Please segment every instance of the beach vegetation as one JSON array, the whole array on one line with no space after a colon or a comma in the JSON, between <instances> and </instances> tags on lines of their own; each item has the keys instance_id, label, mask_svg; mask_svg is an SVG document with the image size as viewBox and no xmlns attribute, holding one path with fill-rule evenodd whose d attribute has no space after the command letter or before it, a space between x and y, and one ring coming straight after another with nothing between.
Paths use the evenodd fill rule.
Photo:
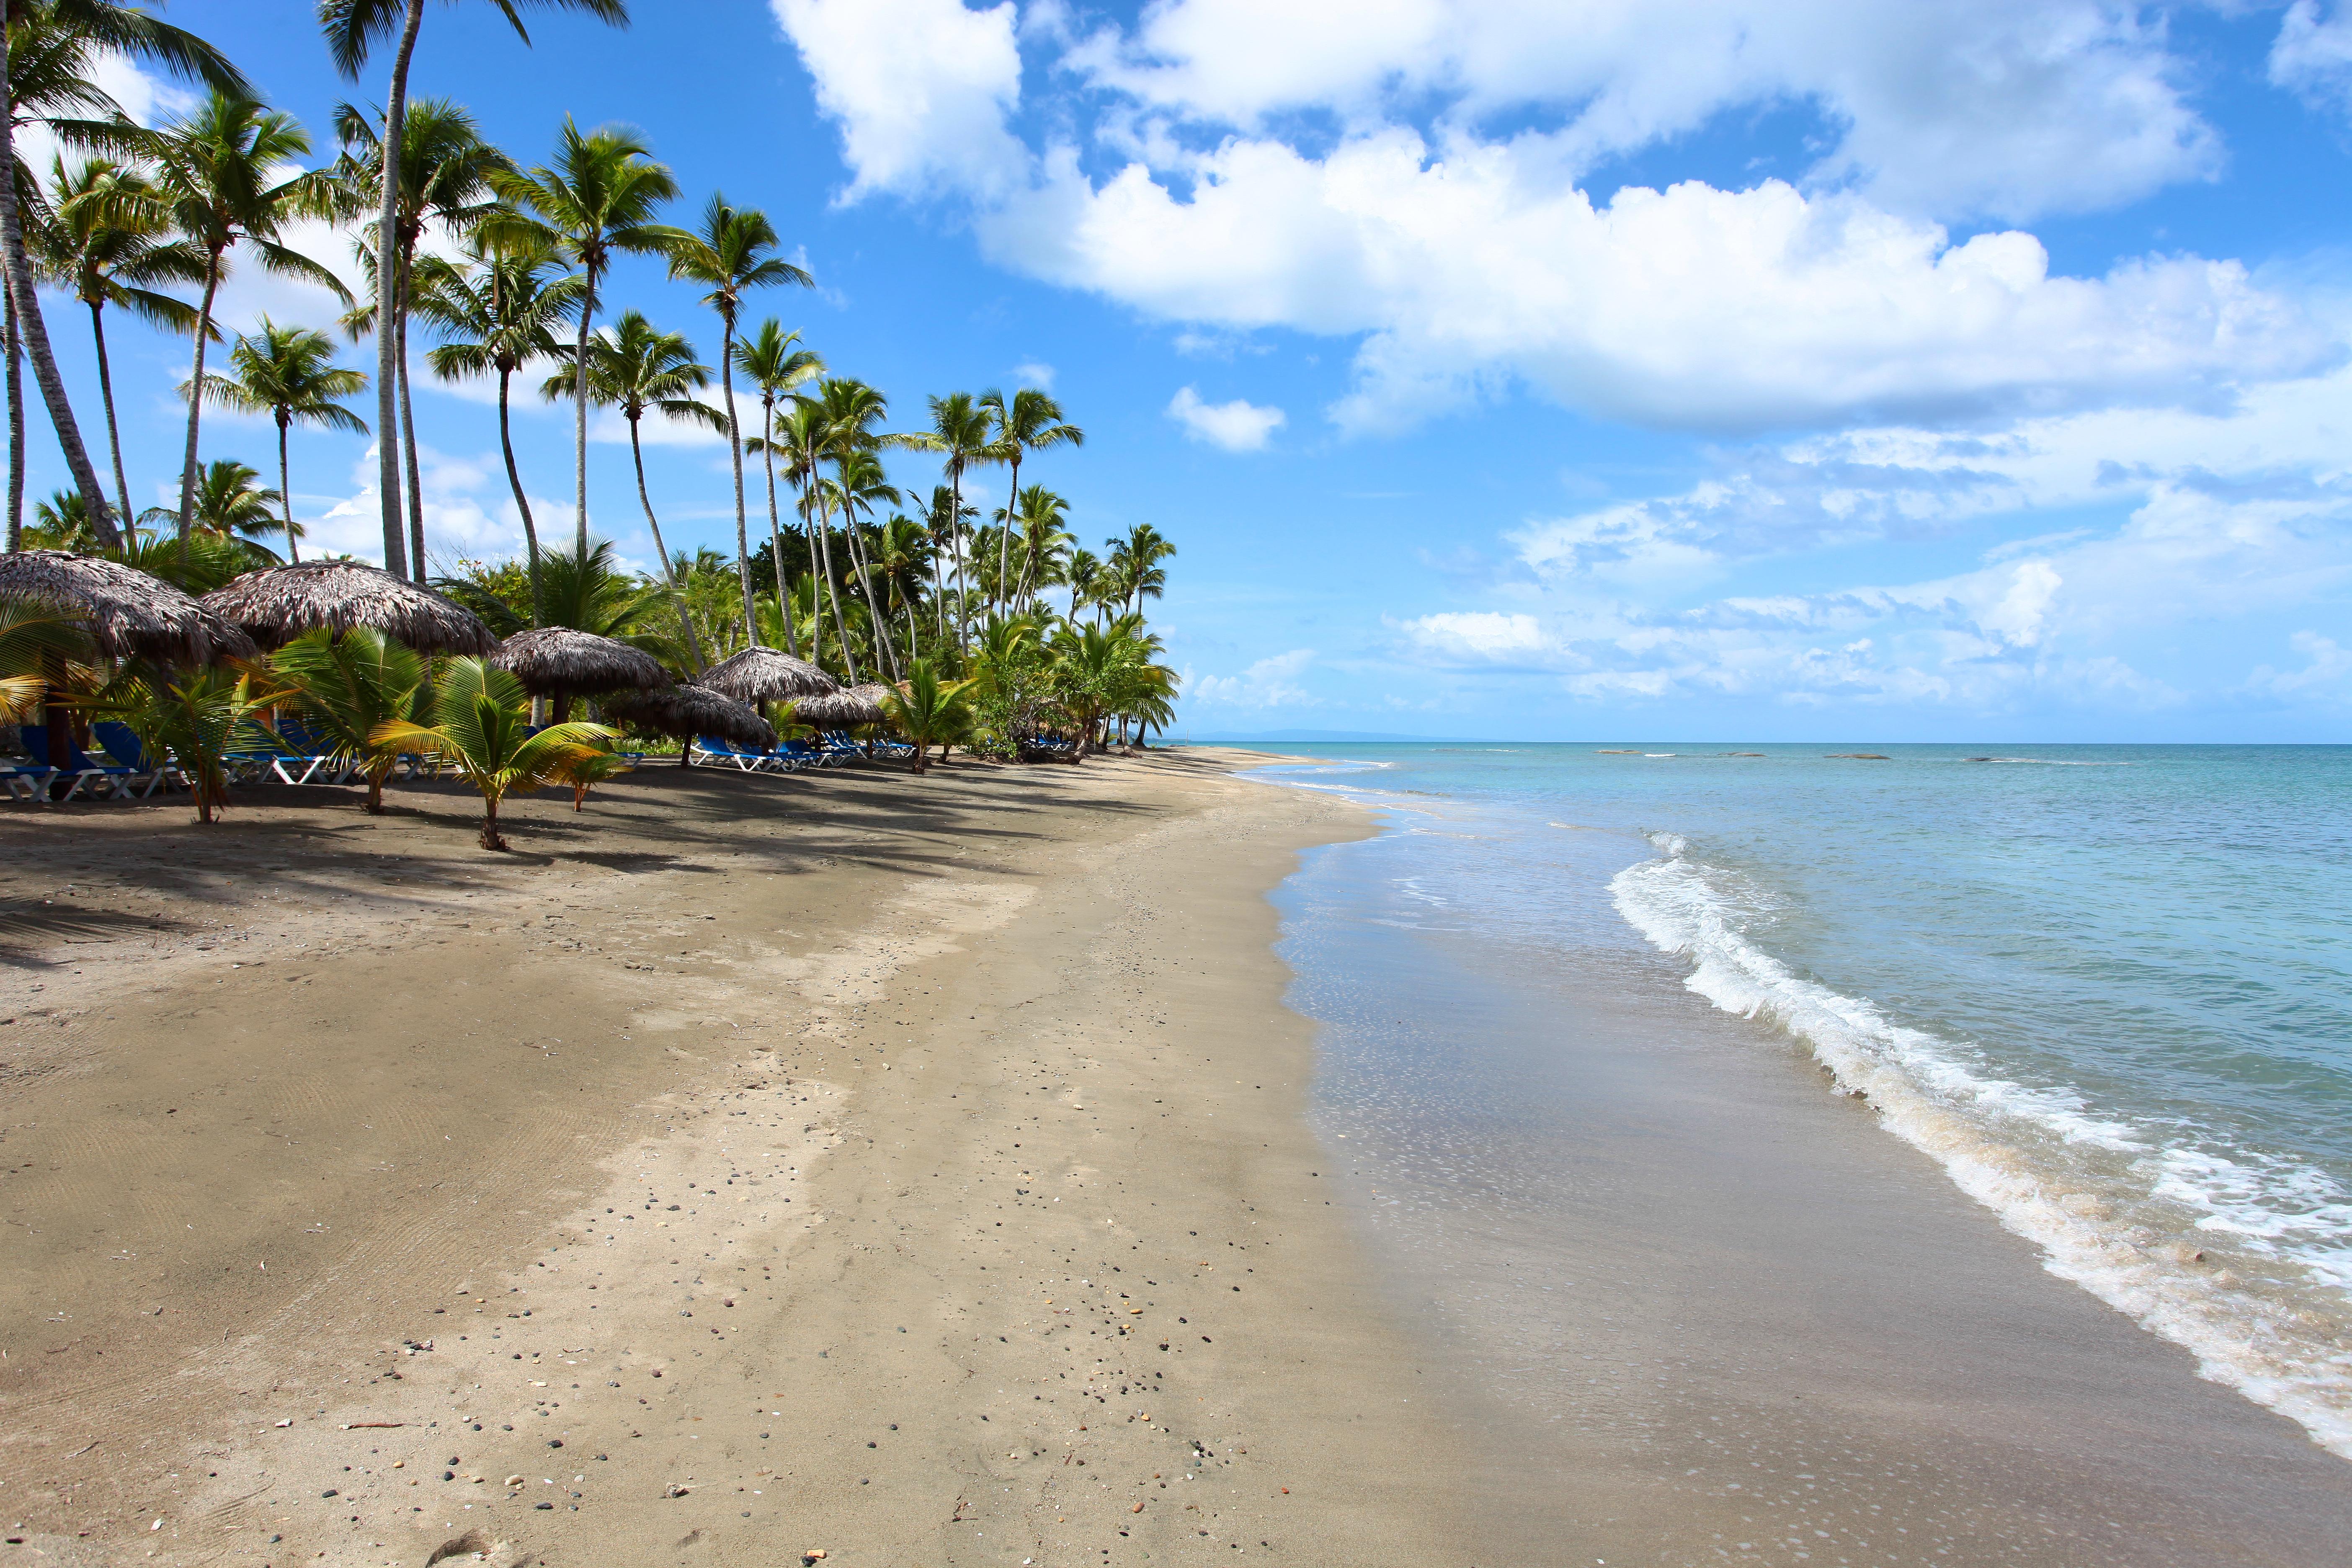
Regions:
<instances>
[{"instance_id":1,"label":"beach vegetation","mask_svg":"<svg viewBox=\"0 0 2352 1568\"><path fill-rule=\"evenodd\" d=\"M284 693L257 680L255 670L222 665L170 669L141 661L123 665L100 690L74 704L86 720L120 721L136 736L149 759L172 758L194 800L200 823L211 826L228 800L227 758L234 752L278 750L275 737L261 718L266 710L284 700Z\"/></svg>"},{"instance_id":2,"label":"beach vegetation","mask_svg":"<svg viewBox=\"0 0 2352 1568\"><path fill-rule=\"evenodd\" d=\"M383 784L397 763L398 752L375 745L373 735L387 723L422 718L419 699L426 691L425 658L375 628L359 627L336 637L322 629L303 634L277 651L270 662L289 700L289 706L330 743L331 755L357 766L366 784L364 808L371 816L383 813Z\"/></svg>"},{"instance_id":3,"label":"beach vegetation","mask_svg":"<svg viewBox=\"0 0 2352 1568\"><path fill-rule=\"evenodd\" d=\"M950 747L968 740L975 719L967 693L970 682L943 679L932 660L918 658L911 662L906 680L882 696L881 708L913 749L912 768L918 775L927 771L930 746L940 746L942 763Z\"/></svg>"},{"instance_id":4,"label":"beach vegetation","mask_svg":"<svg viewBox=\"0 0 2352 1568\"><path fill-rule=\"evenodd\" d=\"M604 749L617 732L603 725L585 722L559 723L534 731L529 723L529 699L517 678L474 657L448 659L435 685L431 725L403 720L388 720L371 733L373 747L428 756L450 765L481 795L485 805L479 840L483 848L500 852L510 847L499 830L499 809L507 795L566 781L570 770L585 756Z\"/></svg>"}]
</instances>

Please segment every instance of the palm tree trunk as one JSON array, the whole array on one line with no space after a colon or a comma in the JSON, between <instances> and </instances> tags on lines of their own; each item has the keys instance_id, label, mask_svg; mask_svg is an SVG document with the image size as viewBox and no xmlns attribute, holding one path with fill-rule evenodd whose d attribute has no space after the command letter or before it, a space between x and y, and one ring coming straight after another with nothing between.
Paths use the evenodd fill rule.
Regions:
<instances>
[{"instance_id":1,"label":"palm tree trunk","mask_svg":"<svg viewBox=\"0 0 2352 1568\"><path fill-rule=\"evenodd\" d=\"M22 387L21 346L12 287L6 290L5 322L5 390L10 447L6 508L6 551L12 554L22 548L23 503L26 471L26 425Z\"/></svg>"},{"instance_id":2,"label":"palm tree trunk","mask_svg":"<svg viewBox=\"0 0 2352 1568\"><path fill-rule=\"evenodd\" d=\"M762 442L768 505L771 516L772 555L787 652L797 658L799 651L789 586L782 554L780 521L774 476L772 395L762 393L763 428Z\"/></svg>"},{"instance_id":3,"label":"palm tree trunk","mask_svg":"<svg viewBox=\"0 0 2352 1568\"><path fill-rule=\"evenodd\" d=\"M221 252L215 250L209 253L205 287L195 329L192 375L189 386L189 412L184 448L177 531L184 565L186 549L192 528L205 356L215 303L221 275Z\"/></svg>"},{"instance_id":4,"label":"palm tree trunk","mask_svg":"<svg viewBox=\"0 0 2352 1568\"><path fill-rule=\"evenodd\" d=\"M111 389L110 358L102 326L102 300L94 300L89 303L102 402L107 423L112 468L122 516L128 528L132 514L129 499L114 401Z\"/></svg>"},{"instance_id":5,"label":"palm tree trunk","mask_svg":"<svg viewBox=\"0 0 2352 1568\"><path fill-rule=\"evenodd\" d=\"M813 521L816 497L803 481L800 504L811 563L812 604L811 609L812 644L809 662L822 667L822 630L824 609L824 588L815 527Z\"/></svg>"},{"instance_id":6,"label":"palm tree trunk","mask_svg":"<svg viewBox=\"0 0 2352 1568\"><path fill-rule=\"evenodd\" d=\"M866 566L859 527L854 512L845 514L845 540L863 595L869 610L869 625L875 641L880 644L894 682L899 677L895 647L887 616L882 616L875 600L871 574Z\"/></svg>"},{"instance_id":7,"label":"palm tree trunk","mask_svg":"<svg viewBox=\"0 0 2352 1568\"><path fill-rule=\"evenodd\" d=\"M952 475L951 487L953 510L950 521L950 535L954 543L957 601L956 609L956 637L960 658L968 654L967 637L969 601L965 573L965 557L968 552L963 546L961 498L961 467Z\"/></svg>"},{"instance_id":8,"label":"palm tree trunk","mask_svg":"<svg viewBox=\"0 0 2352 1568\"><path fill-rule=\"evenodd\" d=\"M1010 487L1003 528L1000 534L999 567L996 581L996 598L1000 604L1003 601L1009 551L1009 543L1019 500L1018 473L1020 463L1020 447L1016 440L1013 445L1010 461Z\"/></svg>"},{"instance_id":9,"label":"palm tree trunk","mask_svg":"<svg viewBox=\"0 0 2352 1568\"><path fill-rule=\"evenodd\" d=\"M281 474L280 494L290 563L299 561L299 551L296 542L295 522L292 511L289 455L289 430L290 420L286 412L280 409L277 418Z\"/></svg>"},{"instance_id":10,"label":"palm tree trunk","mask_svg":"<svg viewBox=\"0 0 2352 1568\"><path fill-rule=\"evenodd\" d=\"M629 421L633 458L639 494L666 579L670 583L673 599L692 664L698 673L706 666L681 592L678 579L667 551L646 487L638 437L640 420L634 416Z\"/></svg>"},{"instance_id":11,"label":"palm tree trunk","mask_svg":"<svg viewBox=\"0 0 2352 1568\"><path fill-rule=\"evenodd\" d=\"M727 422L737 529L739 582L743 604L750 646L760 646L749 557L747 511L742 468L742 441L732 388L732 315L722 310L722 352L721 358L722 396Z\"/></svg>"},{"instance_id":12,"label":"palm tree trunk","mask_svg":"<svg viewBox=\"0 0 2352 1568\"><path fill-rule=\"evenodd\" d=\"M37 299L25 239L14 174L16 165L13 138L15 105L5 33L0 33L0 249L5 249L5 265L9 294L16 307L20 332L69 468L81 493L100 544L110 549L120 547L122 538L104 490L83 444L56 362Z\"/></svg>"},{"instance_id":13,"label":"palm tree trunk","mask_svg":"<svg viewBox=\"0 0 2352 1568\"><path fill-rule=\"evenodd\" d=\"M540 551L533 517L520 477L511 444L509 408L509 393L511 370L501 365L499 374L499 406L500 437L505 466L526 537L528 564L532 594L533 626L543 625L543 608L541 580Z\"/></svg>"},{"instance_id":14,"label":"palm tree trunk","mask_svg":"<svg viewBox=\"0 0 2352 1568\"><path fill-rule=\"evenodd\" d=\"M402 257L402 272L395 295L399 420L402 452L405 474L412 575L415 583L425 584L427 576L420 476L408 375L407 329L408 258Z\"/></svg>"},{"instance_id":15,"label":"palm tree trunk","mask_svg":"<svg viewBox=\"0 0 2352 1568\"><path fill-rule=\"evenodd\" d=\"M576 342L574 367L575 395L575 510L577 554L584 560L588 552L586 459L588 391L588 344L595 303L595 267L583 266L586 280Z\"/></svg>"},{"instance_id":16,"label":"palm tree trunk","mask_svg":"<svg viewBox=\"0 0 2352 1568\"><path fill-rule=\"evenodd\" d=\"M402 512L402 468L397 413L402 384L398 375L404 354L404 334L391 318L405 306L396 298L387 303L385 280L397 279L399 241L397 227L401 148L404 128L407 77L423 16L425 0L406 0L402 33L397 46L386 100L385 121L380 145L381 182L377 233L377 356L379 483L385 569L396 576L407 577Z\"/></svg>"},{"instance_id":17,"label":"palm tree trunk","mask_svg":"<svg viewBox=\"0 0 2352 1568\"><path fill-rule=\"evenodd\" d=\"M821 485L814 487L820 519L818 536L823 570L822 589L829 591L837 634L840 638L845 666L852 685L857 684L857 671L842 610L838 586L830 557L829 538L830 531L829 509L824 503L823 489Z\"/></svg>"}]
</instances>

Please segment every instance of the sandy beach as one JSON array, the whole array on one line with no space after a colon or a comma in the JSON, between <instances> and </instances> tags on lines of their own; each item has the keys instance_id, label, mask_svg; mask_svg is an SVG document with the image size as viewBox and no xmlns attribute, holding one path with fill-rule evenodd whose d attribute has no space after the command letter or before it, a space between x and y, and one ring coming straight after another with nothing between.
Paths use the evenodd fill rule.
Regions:
<instances>
[{"instance_id":1,"label":"sandy beach","mask_svg":"<svg viewBox=\"0 0 2352 1568\"><path fill-rule=\"evenodd\" d=\"M1232 780L1211 753L1060 767L761 779L652 767L602 791L583 817L553 793L513 805L510 858L473 847L468 797L451 785L396 791L393 814L369 820L339 790L253 790L210 832L179 805L13 811L0 824L12 872L0 1108L6 1255L0 1269L0 1563L422 1563L438 1550L513 1563L1103 1563L1265 1554L1303 1563L1475 1560L1479 1469L1381 1308L1299 1111L1312 1060L1308 1026L1284 1009L1267 891L1305 846L1369 830L1352 808Z\"/></svg>"}]
</instances>

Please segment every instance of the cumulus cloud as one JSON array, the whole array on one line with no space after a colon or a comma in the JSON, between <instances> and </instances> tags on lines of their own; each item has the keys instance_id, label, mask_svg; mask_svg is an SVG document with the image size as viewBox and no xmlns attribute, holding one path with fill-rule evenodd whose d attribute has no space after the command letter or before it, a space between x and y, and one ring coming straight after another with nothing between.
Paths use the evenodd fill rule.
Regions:
<instances>
[{"instance_id":1,"label":"cumulus cloud","mask_svg":"<svg viewBox=\"0 0 2352 1568\"><path fill-rule=\"evenodd\" d=\"M1192 704L1260 709L1288 706L1312 706L1315 699L1296 682L1316 658L1314 650L1301 648L1255 661L1238 676L1204 676L1185 685Z\"/></svg>"},{"instance_id":2,"label":"cumulus cloud","mask_svg":"<svg viewBox=\"0 0 2352 1568\"><path fill-rule=\"evenodd\" d=\"M1240 398L1219 405L1202 401L1193 386L1186 385L1174 395L1165 412L1185 428L1188 437L1234 452L1264 450L1273 433L1286 423L1286 416L1280 407L1256 405Z\"/></svg>"},{"instance_id":3,"label":"cumulus cloud","mask_svg":"<svg viewBox=\"0 0 2352 1568\"><path fill-rule=\"evenodd\" d=\"M1007 128L1024 103L1010 7L975 13L950 0L897 0L871 8L823 0L775 0L843 136L851 195L962 193L992 259L1184 326L1188 342L1274 327L1358 340L1355 385L1329 412L1349 432L1393 431L1513 384L1603 417L1713 434L1831 427L1849 423L1988 421L2115 404L2223 405L2245 384L2311 373L2338 353L2338 342L2234 262L2179 256L2127 259L2095 279L2053 276L2042 243L2021 230L1955 235L1933 216L1981 210L2015 215L2121 201L2212 168L2211 136L2179 99L2162 37L2113 7L2084 4L1869 6L1832 0L1766 8L1726 0L1689 6L1410 0L1370 9L1310 1L1180 0L1149 8L1138 31L1088 34L1056 62L1096 91L1049 99L1061 132L1033 151ZM1596 196L1580 184L1593 158L1688 132L1727 106L1812 101L1839 133L1806 176L1727 191L1696 181ZM896 48L916 12L943 37L973 37L968 52ZM1481 130L1490 113L1538 122L1505 137Z\"/></svg>"},{"instance_id":4,"label":"cumulus cloud","mask_svg":"<svg viewBox=\"0 0 2352 1568\"><path fill-rule=\"evenodd\" d=\"M420 444L419 463L428 559L437 567L462 558L497 560L520 557L524 552L524 537L500 459L495 452L470 457L453 456ZM351 493L336 498L296 494L296 513L306 528L304 552L347 554L381 564L383 542L376 448L373 445L350 471ZM532 512L542 542L568 538L573 523L571 501L532 496Z\"/></svg>"},{"instance_id":5,"label":"cumulus cloud","mask_svg":"<svg viewBox=\"0 0 2352 1568\"><path fill-rule=\"evenodd\" d=\"M2294 90L2310 100L2352 111L2352 21L2339 5L2325 16L2317 0L2296 0L2284 16L2269 58L2269 76L2275 84Z\"/></svg>"}]
</instances>

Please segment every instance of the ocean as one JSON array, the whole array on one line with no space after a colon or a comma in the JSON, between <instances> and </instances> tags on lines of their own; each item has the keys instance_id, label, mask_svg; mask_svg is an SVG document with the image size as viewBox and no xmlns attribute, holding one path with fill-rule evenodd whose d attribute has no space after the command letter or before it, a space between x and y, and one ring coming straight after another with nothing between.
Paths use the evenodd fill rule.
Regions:
<instances>
[{"instance_id":1,"label":"ocean","mask_svg":"<svg viewBox=\"0 0 2352 1568\"><path fill-rule=\"evenodd\" d=\"M1556 1040L1610 1007L1666 1005L1642 990L1672 987L1740 1022L1734 1047L1813 1064L1813 1093L1845 1099L2037 1251L2042 1266L2189 1352L2200 1374L2290 1418L2327 1450L2352 1457L2352 747L1316 745L1314 763L1274 763L1252 776L1355 798L1380 810L1380 836L1313 852L1279 894L1297 1006L1323 1025L1324 1064L1314 1112L1330 1146L1349 1150L1370 1222L1442 1276L1472 1255L1465 1237L1514 1235L1515 1259L1474 1289L1428 1291L1475 1341L1497 1383L1557 1405L1572 1355L1544 1360L1548 1293L1573 1294L1575 1268L1514 1226L1529 1192L1559 1178L1590 1083L1545 1070ZM1654 1395L1622 1400L1625 1421L1654 1419ZM1668 1074L1706 1071L1705 1058L1658 1058Z\"/></svg>"}]
</instances>

